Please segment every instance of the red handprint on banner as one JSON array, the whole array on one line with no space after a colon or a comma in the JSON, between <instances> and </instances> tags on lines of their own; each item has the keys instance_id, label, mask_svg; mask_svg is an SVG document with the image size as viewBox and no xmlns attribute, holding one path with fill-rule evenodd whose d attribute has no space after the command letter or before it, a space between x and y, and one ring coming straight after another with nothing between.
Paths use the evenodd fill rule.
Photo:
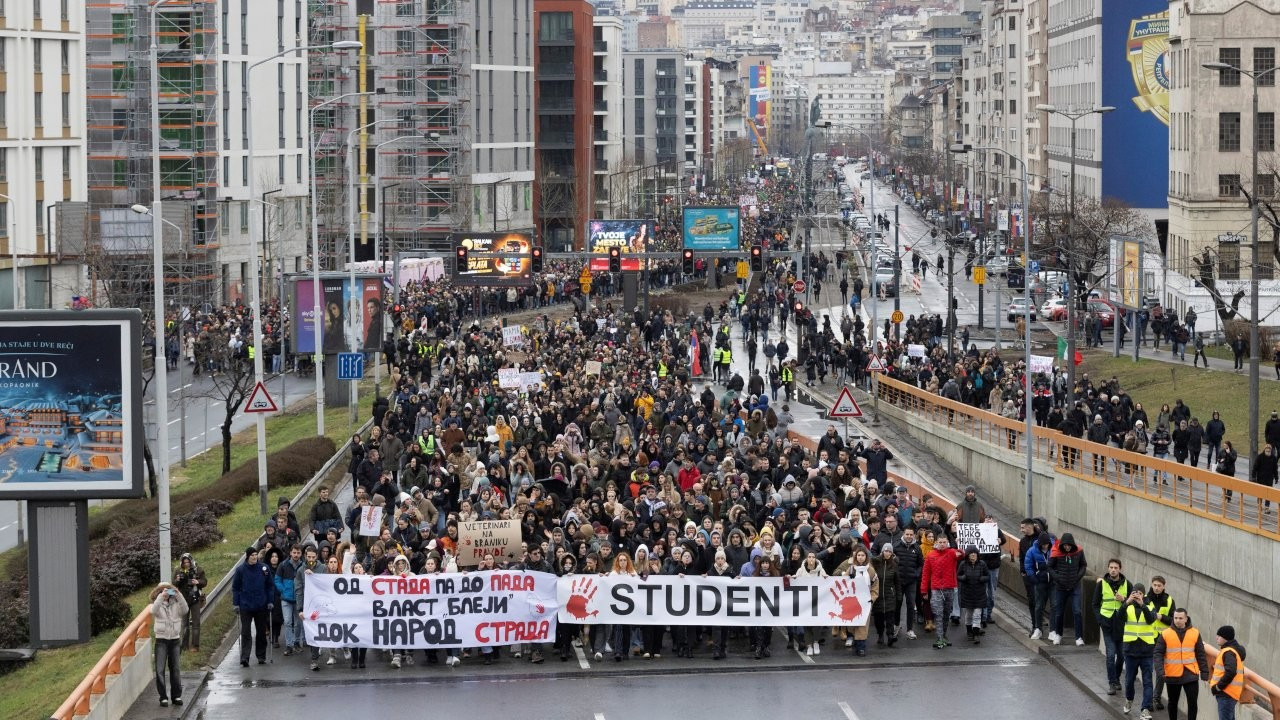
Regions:
<instances>
[{"instance_id":1,"label":"red handprint on banner","mask_svg":"<svg viewBox=\"0 0 1280 720\"><path fill-rule=\"evenodd\" d=\"M862 613L862 607L855 594L855 590L852 580L841 578L835 580L830 591L834 599L840 608L840 613L829 612L829 616L852 624Z\"/></svg>"},{"instance_id":2,"label":"red handprint on banner","mask_svg":"<svg viewBox=\"0 0 1280 720\"><path fill-rule=\"evenodd\" d=\"M576 619L581 620L599 615L599 610L588 610L588 605L594 598L598 591L593 579L588 577L582 577L574 580L571 585L569 598L565 606L565 610Z\"/></svg>"}]
</instances>

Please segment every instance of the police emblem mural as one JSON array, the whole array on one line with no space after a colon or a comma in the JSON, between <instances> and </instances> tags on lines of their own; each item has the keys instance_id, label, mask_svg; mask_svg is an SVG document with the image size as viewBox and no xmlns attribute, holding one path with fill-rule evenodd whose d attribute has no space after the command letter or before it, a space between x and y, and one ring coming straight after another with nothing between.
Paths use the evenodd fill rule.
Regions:
<instances>
[{"instance_id":1,"label":"police emblem mural","mask_svg":"<svg viewBox=\"0 0 1280 720\"><path fill-rule=\"evenodd\" d=\"M1169 28L1168 11L1131 19L1127 44L1127 54L1137 95L1132 100L1141 111L1151 113L1167 126L1170 122L1169 109Z\"/></svg>"}]
</instances>

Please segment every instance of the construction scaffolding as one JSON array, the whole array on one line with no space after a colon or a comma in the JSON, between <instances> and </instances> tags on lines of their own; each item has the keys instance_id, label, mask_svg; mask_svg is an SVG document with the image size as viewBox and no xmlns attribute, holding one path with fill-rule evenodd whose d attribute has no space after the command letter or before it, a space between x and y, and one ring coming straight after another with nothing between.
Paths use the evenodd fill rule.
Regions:
<instances>
[{"instance_id":1,"label":"construction scaffolding","mask_svg":"<svg viewBox=\"0 0 1280 720\"><path fill-rule=\"evenodd\" d=\"M312 106L349 93L374 92L378 94L330 103L315 113L317 208L324 269L341 268L349 256L346 243L348 194L345 140L351 131L377 121L385 121L358 135L357 258L373 259L371 242L384 261L404 250L447 249L448 234L467 227L472 199L469 178L472 126L468 109L471 92L471 2L465 0L311 0L310 45L321 46L339 39L358 39L364 43L356 69L342 64L341 58L313 53L311 65Z\"/></svg>"},{"instance_id":2,"label":"construction scaffolding","mask_svg":"<svg viewBox=\"0 0 1280 720\"><path fill-rule=\"evenodd\" d=\"M167 225L164 238L166 291L176 304L190 305L221 300L217 264L217 104L218 100L216 3L212 0L166 3L156 11L158 78L151 77L150 56L151 13L149 0L120 0L86 4L86 43L88 202L64 207L68 228L79 228L80 235L66 245L61 255L85 263L94 282L90 300L96 305L149 307L152 292L151 269L152 238L150 221L131 212L132 204L152 204L152 132L159 132L161 188L165 219L182 229L182 238ZM159 127L151 127L153 83L158 84Z\"/></svg>"}]
</instances>

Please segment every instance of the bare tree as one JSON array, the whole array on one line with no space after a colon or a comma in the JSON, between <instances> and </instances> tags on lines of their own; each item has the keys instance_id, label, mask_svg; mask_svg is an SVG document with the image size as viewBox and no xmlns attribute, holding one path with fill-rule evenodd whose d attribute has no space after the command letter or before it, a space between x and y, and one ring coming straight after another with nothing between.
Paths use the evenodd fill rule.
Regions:
<instances>
[{"instance_id":1,"label":"bare tree","mask_svg":"<svg viewBox=\"0 0 1280 720\"><path fill-rule=\"evenodd\" d=\"M1099 287L1107 277L1112 238L1122 236L1146 240L1154 237L1155 229L1153 223L1142 214L1122 201L1114 198L1097 199L1077 193L1075 204L1074 237L1071 231L1069 198L1056 196L1051 200L1049 215L1042 226L1064 265L1079 305L1083 309L1091 292Z\"/></svg>"},{"instance_id":2,"label":"bare tree","mask_svg":"<svg viewBox=\"0 0 1280 720\"><path fill-rule=\"evenodd\" d=\"M232 423L241 406L255 387L255 379L253 363L246 354L232 346L228 333L216 330L203 332L197 343L197 358L210 372L211 385L207 396L221 402L225 411L221 428L222 450L222 470L224 474L231 471L231 429Z\"/></svg>"}]
</instances>

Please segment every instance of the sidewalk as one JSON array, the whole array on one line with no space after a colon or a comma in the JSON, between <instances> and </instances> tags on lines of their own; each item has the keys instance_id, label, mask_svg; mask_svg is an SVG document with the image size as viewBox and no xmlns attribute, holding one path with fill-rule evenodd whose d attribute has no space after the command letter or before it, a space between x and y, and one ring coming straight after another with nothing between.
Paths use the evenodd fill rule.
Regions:
<instances>
[{"instance_id":1,"label":"sidewalk","mask_svg":"<svg viewBox=\"0 0 1280 720\"><path fill-rule=\"evenodd\" d=\"M1147 343L1140 346L1139 351L1140 358L1173 364L1190 366L1194 359L1194 346L1188 342L1187 354L1188 359L1184 361L1171 353L1171 345L1163 341L1159 350L1153 349L1149 336ZM1211 370L1248 376L1249 358L1244 358L1243 369L1235 369L1233 360L1206 355ZM1261 380L1280 381L1275 372L1273 359L1263 356L1260 360L1260 371L1259 376ZM1112 331L1103 331L1103 344L1098 350L1113 352L1114 344ZM1052 330L1056 336L1063 336L1066 329L1064 322L1043 323ZM1129 341L1132 336L1131 332L1126 338L1125 346L1120 351L1120 357L1132 358L1133 348ZM1078 337L1078 348L1084 349L1082 339ZM1203 361L1198 364L1203 368Z\"/></svg>"}]
</instances>

